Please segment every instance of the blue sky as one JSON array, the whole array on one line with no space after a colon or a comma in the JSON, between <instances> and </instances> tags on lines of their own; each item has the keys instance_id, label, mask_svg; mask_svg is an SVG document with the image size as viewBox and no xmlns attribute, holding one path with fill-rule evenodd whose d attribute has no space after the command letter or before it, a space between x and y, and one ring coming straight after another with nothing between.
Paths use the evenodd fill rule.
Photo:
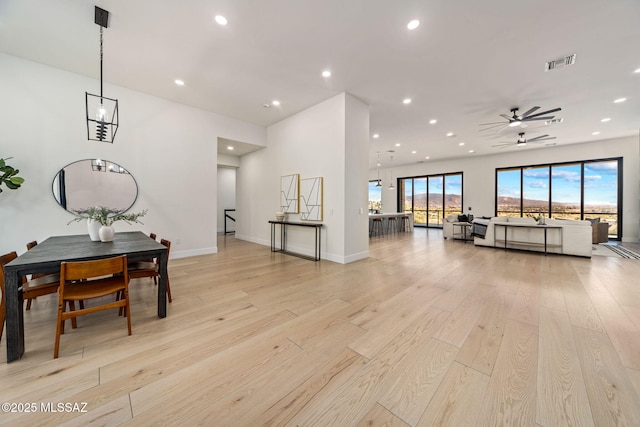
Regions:
<instances>
[{"instance_id":1,"label":"blue sky","mask_svg":"<svg viewBox=\"0 0 640 427\"><path fill-rule=\"evenodd\" d=\"M597 163L586 163L584 176L585 204L592 205L617 205L617 161ZM552 201L566 203L580 203L580 164L575 165L560 165L552 167ZM547 166L540 168L529 168L524 170L524 198L538 200L548 200L549 188L549 174ZM499 196L519 197L520 187L520 170L500 172L498 192Z\"/></svg>"}]
</instances>

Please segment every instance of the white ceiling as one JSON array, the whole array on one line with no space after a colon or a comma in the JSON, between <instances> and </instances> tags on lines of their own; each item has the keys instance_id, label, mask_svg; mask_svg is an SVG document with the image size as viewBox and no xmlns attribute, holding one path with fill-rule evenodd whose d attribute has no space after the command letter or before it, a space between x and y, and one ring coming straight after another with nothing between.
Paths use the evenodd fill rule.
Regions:
<instances>
[{"instance_id":1,"label":"white ceiling","mask_svg":"<svg viewBox=\"0 0 640 427\"><path fill-rule=\"evenodd\" d=\"M383 163L389 163L389 150L395 150L393 164L461 157L543 147L543 143L499 150L490 146L503 141L516 141L520 128L481 132L480 123L495 122L512 107L549 109L561 106L562 123L546 126L540 122L525 129L527 138L550 133L558 145L636 135L640 126L640 73L633 72L640 68L640 0L538 0L534 1L370 0L103 0L96 3L78 0L0 0L0 51L84 75L99 78L99 28L93 21L94 3L111 12L110 27L105 30L104 81L254 123L267 126L346 90L371 106L371 133L380 133L380 138L371 140L370 165L375 168L376 152L381 151ZM550 72L544 72L545 61L576 53L576 64ZM414 32L405 28L408 22L416 17L422 23ZM217 13L229 19L224 28L213 21ZM281 102L280 107L263 107L275 98ZM327 80L320 75L326 68L334 74ZM178 77L187 83L179 88L173 82ZM406 96L413 99L409 106L401 103ZM612 102L619 97L629 98L622 104ZM428 123L433 117L439 121L434 126ZM603 117L611 117L611 122L601 123Z\"/></svg>"}]
</instances>

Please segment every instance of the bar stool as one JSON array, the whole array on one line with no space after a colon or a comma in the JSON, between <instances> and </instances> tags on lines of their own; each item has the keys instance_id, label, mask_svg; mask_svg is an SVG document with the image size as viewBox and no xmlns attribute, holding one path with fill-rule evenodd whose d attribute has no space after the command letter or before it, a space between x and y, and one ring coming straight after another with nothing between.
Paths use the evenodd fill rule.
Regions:
<instances>
[{"instance_id":1,"label":"bar stool","mask_svg":"<svg viewBox=\"0 0 640 427\"><path fill-rule=\"evenodd\" d=\"M402 222L401 227L401 231L409 231L411 226L409 220L409 216L407 215L403 215L401 218Z\"/></svg>"},{"instance_id":2,"label":"bar stool","mask_svg":"<svg viewBox=\"0 0 640 427\"><path fill-rule=\"evenodd\" d=\"M389 234L393 232L394 233L398 231L396 217L389 217L387 221L387 233Z\"/></svg>"},{"instance_id":3,"label":"bar stool","mask_svg":"<svg viewBox=\"0 0 640 427\"><path fill-rule=\"evenodd\" d=\"M382 223L382 218L373 218L372 221L372 228L370 233L370 237L375 233L376 235L380 234L384 235L384 231Z\"/></svg>"}]
</instances>

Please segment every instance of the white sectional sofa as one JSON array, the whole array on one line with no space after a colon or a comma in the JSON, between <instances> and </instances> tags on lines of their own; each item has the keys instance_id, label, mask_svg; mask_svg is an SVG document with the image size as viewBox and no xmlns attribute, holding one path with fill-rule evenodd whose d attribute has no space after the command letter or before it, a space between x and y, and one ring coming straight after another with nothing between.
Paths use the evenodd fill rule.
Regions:
<instances>
[{"instance_id":1,"label":"white sectional sofa","mask_svg":"<svg viewBox=\"0 0 640 427\"><path fill-rule=\"evenodd\" d=\"M560 226L562 230L547 229L547 253L554 253L587 257L592 257L592 229L590 221L584 221L557 219L546 219L545 224L552 226ZM544 230L533 227L508 227L507 233L507 248L535 251L544 251ZM504 248L504 228L498 225L496 234L496 224L506 223L517 224L536 225L536 221L532 218L498 217L494 217L489 220L484 238L474 236L474 245Z\"/></svg>"}]
</instances>

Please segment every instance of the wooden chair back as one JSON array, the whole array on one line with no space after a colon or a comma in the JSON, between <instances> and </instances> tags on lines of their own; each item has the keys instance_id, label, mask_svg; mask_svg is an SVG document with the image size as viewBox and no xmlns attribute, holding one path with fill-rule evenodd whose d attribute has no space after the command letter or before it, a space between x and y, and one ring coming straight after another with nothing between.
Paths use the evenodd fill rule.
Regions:
<instances>
[{"instance_id":1,"label":"wooden chair back","mask_svg":"<svg viewBox=\"0 0 640 427\"><path fill-rule=\"evenodd\" d=\"M64 321L94 312L114 308L124 308L128 325L128 334L131 335L131 322L128 286L129 280L126 255L115 257L90 261L72 262L65 262L61 263L58 312L54 358L57 358L59 353L60 335L64 333ZM101 304L75 310L74 302L103 297L111 294L115 296L115 301L111 299L100 299ZM70 307L70 311L66 311L67 302Z\"/></svg>"}]
</instances>

